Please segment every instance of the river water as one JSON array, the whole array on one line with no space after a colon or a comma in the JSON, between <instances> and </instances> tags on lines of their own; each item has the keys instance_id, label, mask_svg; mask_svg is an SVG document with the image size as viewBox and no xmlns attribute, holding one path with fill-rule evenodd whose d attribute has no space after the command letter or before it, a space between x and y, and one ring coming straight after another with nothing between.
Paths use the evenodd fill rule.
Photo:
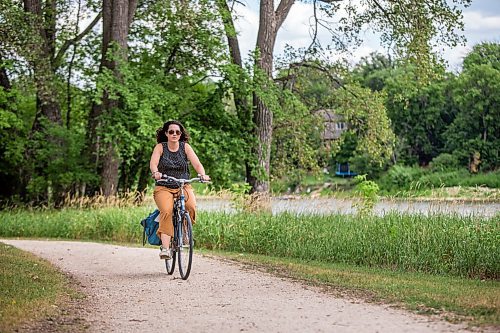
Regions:
<instances>
[{"instance_id":1,"label":"river water","mask_svg":"<svg viewBox=\"0 0 500 333\"><path fill-rule=\"evenodd\" d=\"M442 201L414 201L392 200L383 200L378 202L374 208L374 214L381 216L394 211L402 213L431 215L434 214L458 214L464 216L500 217L500 203L484 202ZM284 198L273 198L271 204L273 214L287 212L306 214L351 214L356 212L354 201L345 199L325 198L296 198L292 199ZM197 198L197 205L199 210L203 211L214 211L233 212L237 211L233 207L231 201L218 198Z\"/></svg>"}]
</instances>

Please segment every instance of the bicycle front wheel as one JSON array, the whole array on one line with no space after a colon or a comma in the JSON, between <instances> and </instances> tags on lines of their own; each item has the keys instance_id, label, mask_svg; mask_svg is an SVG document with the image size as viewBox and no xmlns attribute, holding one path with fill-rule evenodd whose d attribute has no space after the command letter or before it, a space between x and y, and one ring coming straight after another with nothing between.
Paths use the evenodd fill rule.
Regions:
<instances>
[{"instance_id":1,"label":"bicycle front wheel","mask_svg":"<svg viewBox=\"0 0 500 333\"><path fill-rule=\"evenodd\" d=\"M176 252L173 240L173 238L172 236L170 242L170 246L172 257L169 259L165 259L165 263L167 272L171 276L174 272L176 260Z\"/></svg>"},{"instance_id":2,"label":"bicycle front wheel","mask_svg":"<svg viewBox=\"0 0 500 333\"><path fill-rule=\"evenodd\" d=\"M194 244L193 239L192 225L190 217L187 213L182 216L181 224L182 228L179 231L179 248L178 255L179 271L182 279L186 280L190 273L192 263L193 249Z\"/></svg>"}]
</instances>

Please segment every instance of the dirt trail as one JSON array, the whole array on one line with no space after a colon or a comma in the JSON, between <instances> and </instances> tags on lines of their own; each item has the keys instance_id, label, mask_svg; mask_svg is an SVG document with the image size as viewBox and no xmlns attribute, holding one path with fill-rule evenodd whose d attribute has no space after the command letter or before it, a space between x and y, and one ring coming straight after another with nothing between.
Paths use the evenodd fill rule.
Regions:
<instances>
[{"instance_id":1,"label":"dirt trail","mask_svg":"<svg viewBox=\"0 0 500 333\"><path fill-rule=\"evenodd\" d=\"M240 265L201 256L195 256L193 270L187 281L180 280L177 270L172 277L166 274L163 261L158 260L158 250L146 248L131 248L113 245L78 242L56 241L6 240L0 241L31 252L51 262L77 279L89 297L89 306L81 313L89 327L89 332L258 332L353 332L357 333L372 332L468 332L463 326L455 325L384 306L364 303L360 301L342 299L323 293L318 289L260 272L254 272L243 269Z\"/></svg>"}]
</instances>

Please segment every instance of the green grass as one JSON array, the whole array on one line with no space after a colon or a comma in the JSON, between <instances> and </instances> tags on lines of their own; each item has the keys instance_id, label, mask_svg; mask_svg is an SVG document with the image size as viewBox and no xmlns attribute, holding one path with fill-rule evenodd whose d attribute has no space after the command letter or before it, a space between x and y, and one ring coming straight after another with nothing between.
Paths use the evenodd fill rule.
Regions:
<instances>
[{"instance_id":1,"label":"green grass","mask_svg":"<svg viewBox=\"0 0 500 333\"><path fill-rule=\"evenodd\" d=\"M197 244L206 248L302 259L311 259L329 263L342 263L404 271L477 278L500 279L500 215L491 218L469 217L454 215L405 215L393 213L383 217L344 215L339 214L323 216L287 214L272 215L260 214L199 212L198 222L195 226ZM18 210L0 212L0 237L44 237L69 239L107 241L139 244L142 240L142 232L139 222L151 211L153 207L131 207L125 208L42 210Z\"/></svg>"},{"instance_id":2,"label":"green grass","mask_svg":"<svg viewBox=\"0 0 500 333\"><path fill-rule=\"evenodd\" d=\"M7 237L43 237L67 239L111 241L128 243L137 242L143 237L138 223L152 211L155 207L106 207L98 209L64 209L60 210L48 209L34 209L28 210L18 209L0 212L0 236Z\"/></svg>"},{"instance_id":3,"label":"green grass","mask_svg":"<svg viewBox=\"0 0 500 333\"><path fill-rule=\"evenodd\" d=\"M491 188L500 188L500 171L485 173L481 173L472 175L466 170L460 169L462 170L458 170L443 172L427 173L422 176L419 181L426 185L427 187L454 186L470 187L483 186Z\"/></svg>"},{"instance_id":4,"label":"green grass","mask_svg":"<svg viewBox=\"0 0 500 333\"><path fill-rule=\"evenodd\" d=\"M307 195L312 193L318 191L324 196L332 196L341 197L352 196L352 190L355 184L354 180L351 178L345 178L332 176L332 175L319 174L317 175L307 175L302 178L303 179L290 181L288 177L280 179L274 179L271 183L272 194L278 196L284 194L290 194Z\"/></svg>"},{"instance_id":5,"label":"green grass","mask_svg":"<svg viewBox=\"0 0 500 333\"><path fill-rule=\"evenodd\" d=\"M242 253L214 251L216 255L231 259L249 265L254 269L263 269L275 275L292 278L323 287L326 291L342 297L351 296L369 301L396 304L416 312L428 314L436 314L451 321L465 321L473 325L500 326L500 283L496 281L488 281L446 276L440 276L418 273L398 272L375 268L358 267L351 265L320 262L286 258L280 258Z\"/></svg>"},{"instance_id":6,"label":"green grass","mask_svg":"<svg viewBox=\"0 0 500 333\"><path fill-rule=\"evenodd\" d=\"M493 218L465 217L454 215L432 215L434 216L390 214L383 217L343 215L338 214L325 216L284 214L274 215L205 213L201 212L195 231L197 244L206 248L257 254L288 258L315 260L327 263L342 263L401 271L429 273L439 275L452 275L464 277L496 279L500 278L500 220L498 215Z\"/></svg>"},{"instance_id":7,"label":"green grass","mask_svg":"<svg viewBox=\"0 0 500 333\"><path fill-rule=\"evenodd\" d=\"M70 297L80 297L70 288L70 284L66 277L47 262L32 255L0 242L0 332L14 331L18 327L28 321L55 314L57 305L64 303Z\"/></svg>"}]
</instances>

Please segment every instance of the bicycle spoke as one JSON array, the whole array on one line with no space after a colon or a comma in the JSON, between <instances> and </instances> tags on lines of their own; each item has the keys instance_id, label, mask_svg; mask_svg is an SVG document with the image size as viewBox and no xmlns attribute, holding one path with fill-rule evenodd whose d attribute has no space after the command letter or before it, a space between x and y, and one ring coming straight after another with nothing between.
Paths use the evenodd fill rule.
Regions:
<instances>
[{"instance_id":1,"label":"bicycle spoke","mask_svg":"<svg viewBox=\"0 0 500 333\"><path fill-rule=\"evenodd\" d=\"M179 269L182 279L187 279L190 273L192 261L193 249L193 238L191 221L189 215L185 214L182 219L182 232L178 255Z\"/></svg>"}]
</instances>

